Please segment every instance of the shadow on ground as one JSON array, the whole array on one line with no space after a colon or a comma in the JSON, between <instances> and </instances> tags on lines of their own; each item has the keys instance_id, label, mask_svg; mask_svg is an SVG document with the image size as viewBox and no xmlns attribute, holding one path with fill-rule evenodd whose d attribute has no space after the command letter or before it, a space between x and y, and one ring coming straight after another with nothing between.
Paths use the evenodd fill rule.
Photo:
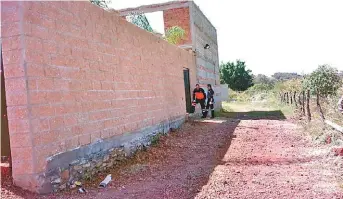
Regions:
<instances>
[{"instance_id":1,"label":"shadow on ground","mask_svg":"<svg viewBox=\"0 0 343 199\"><path fill-rule=\"evenodd\" d=\"M160 138L157 144L145 150L137 152L134 157L123 164L108 171L102 173L95 177L92 181L84 182L85 186L88 191L86 194L79 194L76 190L44 196L19 193L17 188L9 187L1 187L1 193L6 189L13 194L26 198L114 198L194 198L208 182L210 177L217 165L222 164L222 160L235 137L233 133L241 120L256 120L260 119L279 120L286 119L281 111L253 111L249 112L231 112L221 113L220 116L225 118L223 123L211 122L217 119L201 122L189 121L183 127ZM104 189L98 189L96 185L109 173L111 172L113 180L110 186Z\"/></svg>"},{"instance_id":2,"label":"shadow on ground","mask_svg":"<svg viewBox=\"0 0 343 199\"><path fill-rule=\"evenodd\" d=\"M285 120L286 118L284 114L283 114L281 110L274 110L272 111L257 111L239 112L226 112L226 111L219 113L220 116L225 117L243 120L262 120L266 119L271 120Z\"/></svg>"}]
</instances>

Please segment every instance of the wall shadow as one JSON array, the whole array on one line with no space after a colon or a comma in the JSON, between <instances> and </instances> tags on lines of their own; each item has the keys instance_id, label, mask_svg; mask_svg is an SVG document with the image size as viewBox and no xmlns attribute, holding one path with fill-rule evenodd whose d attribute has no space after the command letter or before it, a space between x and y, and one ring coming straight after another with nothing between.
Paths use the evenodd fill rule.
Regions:
<instances>
[{"instance_id":1,"label":"wall shadow","mask_svg":"<svg viewBox=\"0 0 343 199\"><path fill-rule=\"evenodd\" d=\"M242 120L285 120L286 118L282 111L280 110L274 110L272 111L257 111L239 112L224 112L218 113L221 115L219 116L230 118Z\"/></svg>"},{"instance_id":2,"label":"wall shadow","mask_svg":"<svg viewBox=\"0 0 343 199\"><path fill-rule=\"evenodd\" d=\"M281 111L252 111L250 112L231 112L221 113L219 117L225 118L226 122L222 123L212 123L192 121L187 122L179 129L161 137L157 144L146 149L138 152L126 162L113 168L109 171L105 171L95 176L91 181L82 183L86 184L87 194L79 194L76 190L42 196L32 194L15 192L19 190L8 187L7 189L24 198L131 198L194 198L209 181L212 173L214 172L217 166L223 164L222 160L229 149L236 136L233 134L241 120L260 120L264 119L273 120L282 120L286 119ZM113 180L110 186L105 189L100 190L96 187L101 179L111 172ZM263 162L267 164L281 164L290 160L270 160ZM240 162L226 162L229 164L240 164ZM262 162L257 163L253 159L251 164L262 164Z\"/></svg>"}]
</instances>

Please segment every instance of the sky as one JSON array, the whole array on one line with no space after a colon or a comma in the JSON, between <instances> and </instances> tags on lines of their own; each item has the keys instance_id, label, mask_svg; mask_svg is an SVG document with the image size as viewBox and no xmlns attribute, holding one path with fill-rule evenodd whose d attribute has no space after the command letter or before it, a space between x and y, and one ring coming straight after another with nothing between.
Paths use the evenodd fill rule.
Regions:
<instances>
[{"instance_id":1,"label":"sky","mask_svg":"<svg viewBox=\"0 0 343 199\"><path fill-rule=\"evenodd\" d=\"M308 73L314 71L320 64L328 64L338 69L343 71L343 1L339 0L210 0L193 0L216 28L218 36L219 56L220 62L234 61L240 59L246 62L247 68L251 69L254 74L262 74L271 75L276 72L287 72ZM112 0L110 7L115 9L119 9L144 5L167 2L166 0ZM163 30L163 18L162 12L149 14L148 13L147 17L153 29L160 31Z\"/></svg>"}]
</instances>

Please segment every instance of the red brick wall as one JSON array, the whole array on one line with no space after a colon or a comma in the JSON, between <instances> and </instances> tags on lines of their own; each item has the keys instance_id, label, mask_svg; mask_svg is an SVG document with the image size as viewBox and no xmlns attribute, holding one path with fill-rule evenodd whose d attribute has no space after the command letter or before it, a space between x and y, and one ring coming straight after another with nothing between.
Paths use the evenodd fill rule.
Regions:
<instances>
[{"instance_id":1,"label":"red brick wall","mask_svg":"<svg viewBox=\"0 0 343 199\"><path fill-rule=\"evenodd\" d=\"M38 2L1 2L3 54L10 137L13 162L13 176L16 183L20 186L37 191L40 182L35 176L44 171L49 157L55 154L64 152L79 146L86 145L98 139L104 139L120 134L133 131L175 117L185 115L183 67L189 67L194 68L194 57L188 52L171 45L151 34L122 19L114 13L107 12L87 2ZM188 31L187 26L181 26Z\"/></svg>"},{"instance_id":2,"label":"red brick wall","mask_svg":"<svg viewBox=\"0 0 343 199\"><path fill-rule=\"evenodd\" d=\"M186 8L177 8L166 10L163 11L164 23L165 30L166 30L171 27L176 26L178 26L185 30L185 35L184 39L182 39L179 45L187 44L191 45L192 43L190 25L190 18L189 7L184 7Z\"/></svg>"}]
</instances>

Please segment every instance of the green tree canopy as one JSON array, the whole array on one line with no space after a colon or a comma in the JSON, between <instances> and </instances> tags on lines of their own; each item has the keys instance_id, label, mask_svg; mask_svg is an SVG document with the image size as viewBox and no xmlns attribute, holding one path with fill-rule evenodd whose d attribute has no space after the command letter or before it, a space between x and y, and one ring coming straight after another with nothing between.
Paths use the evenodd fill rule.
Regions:
<instances>
[{"instance_id":1,"label":"green tree canopy","mask_svg":"<svg viewBox=\"0 0 343 199\"><path fill-rule=\"evenodd\" d=\"M107 9L108 9L108 4L112 1L110 0L90 0L91 3L96 5L102 8Z\"/></svg>"},{"instance_id":2,"label":"green tree canopy","mask_svg":"<svg viewBox=\"0 0 343 199\"><path fill-rule=\"evenodd\" d=\"M137 14L133 13L131 14L126 17L127 21L128 21L145 30L149 32L153 32L153 30L148 20L144 14Z\"/></svg>"},{"instance_id":3,"label":"green tree canopy","mask_svg":"<svg viewBox=\"0 0 343 199\"><path fill-rule=\"evenodd\" d=\"M166 30L165 36L164 39L170 43L175 45L180 43L180 42L183 38L185 34L185 29L184 31L181 27L175 26L172 27Z\"/></svg>"},{"instance_id":4,"label":"green tree canopy","mask_svg":"<svg viewBox=\"0 0 343 199\"><path fill-rule=\"evenodd\" d=\"M311 75L306 76L303 82L303 87L307 89L311 90L312 93L314 93L318 94L323 97L327 97L328 95L332 95L336 94L338 89L339 89L342 84L342 81L340 77L337 69L332 67L328 65L321 65L314 71L310 74Z\"/></svg>"},{"instance_id":5,"label":"green tree canopy","mask_svg":"<svg viewBox=\"0 0 343 199\"><path fill-rule=\"evenodd\" d=\"M253 85L253 76L251 73L252 71L246 68L245 62L238 60L237 59L236 63L232 62L222 63L221 66L220 73L221 79L221 83L225 83L228 84L228 87L236 91L244 91L246 90Z\"/></svg>"}]
</instances>

